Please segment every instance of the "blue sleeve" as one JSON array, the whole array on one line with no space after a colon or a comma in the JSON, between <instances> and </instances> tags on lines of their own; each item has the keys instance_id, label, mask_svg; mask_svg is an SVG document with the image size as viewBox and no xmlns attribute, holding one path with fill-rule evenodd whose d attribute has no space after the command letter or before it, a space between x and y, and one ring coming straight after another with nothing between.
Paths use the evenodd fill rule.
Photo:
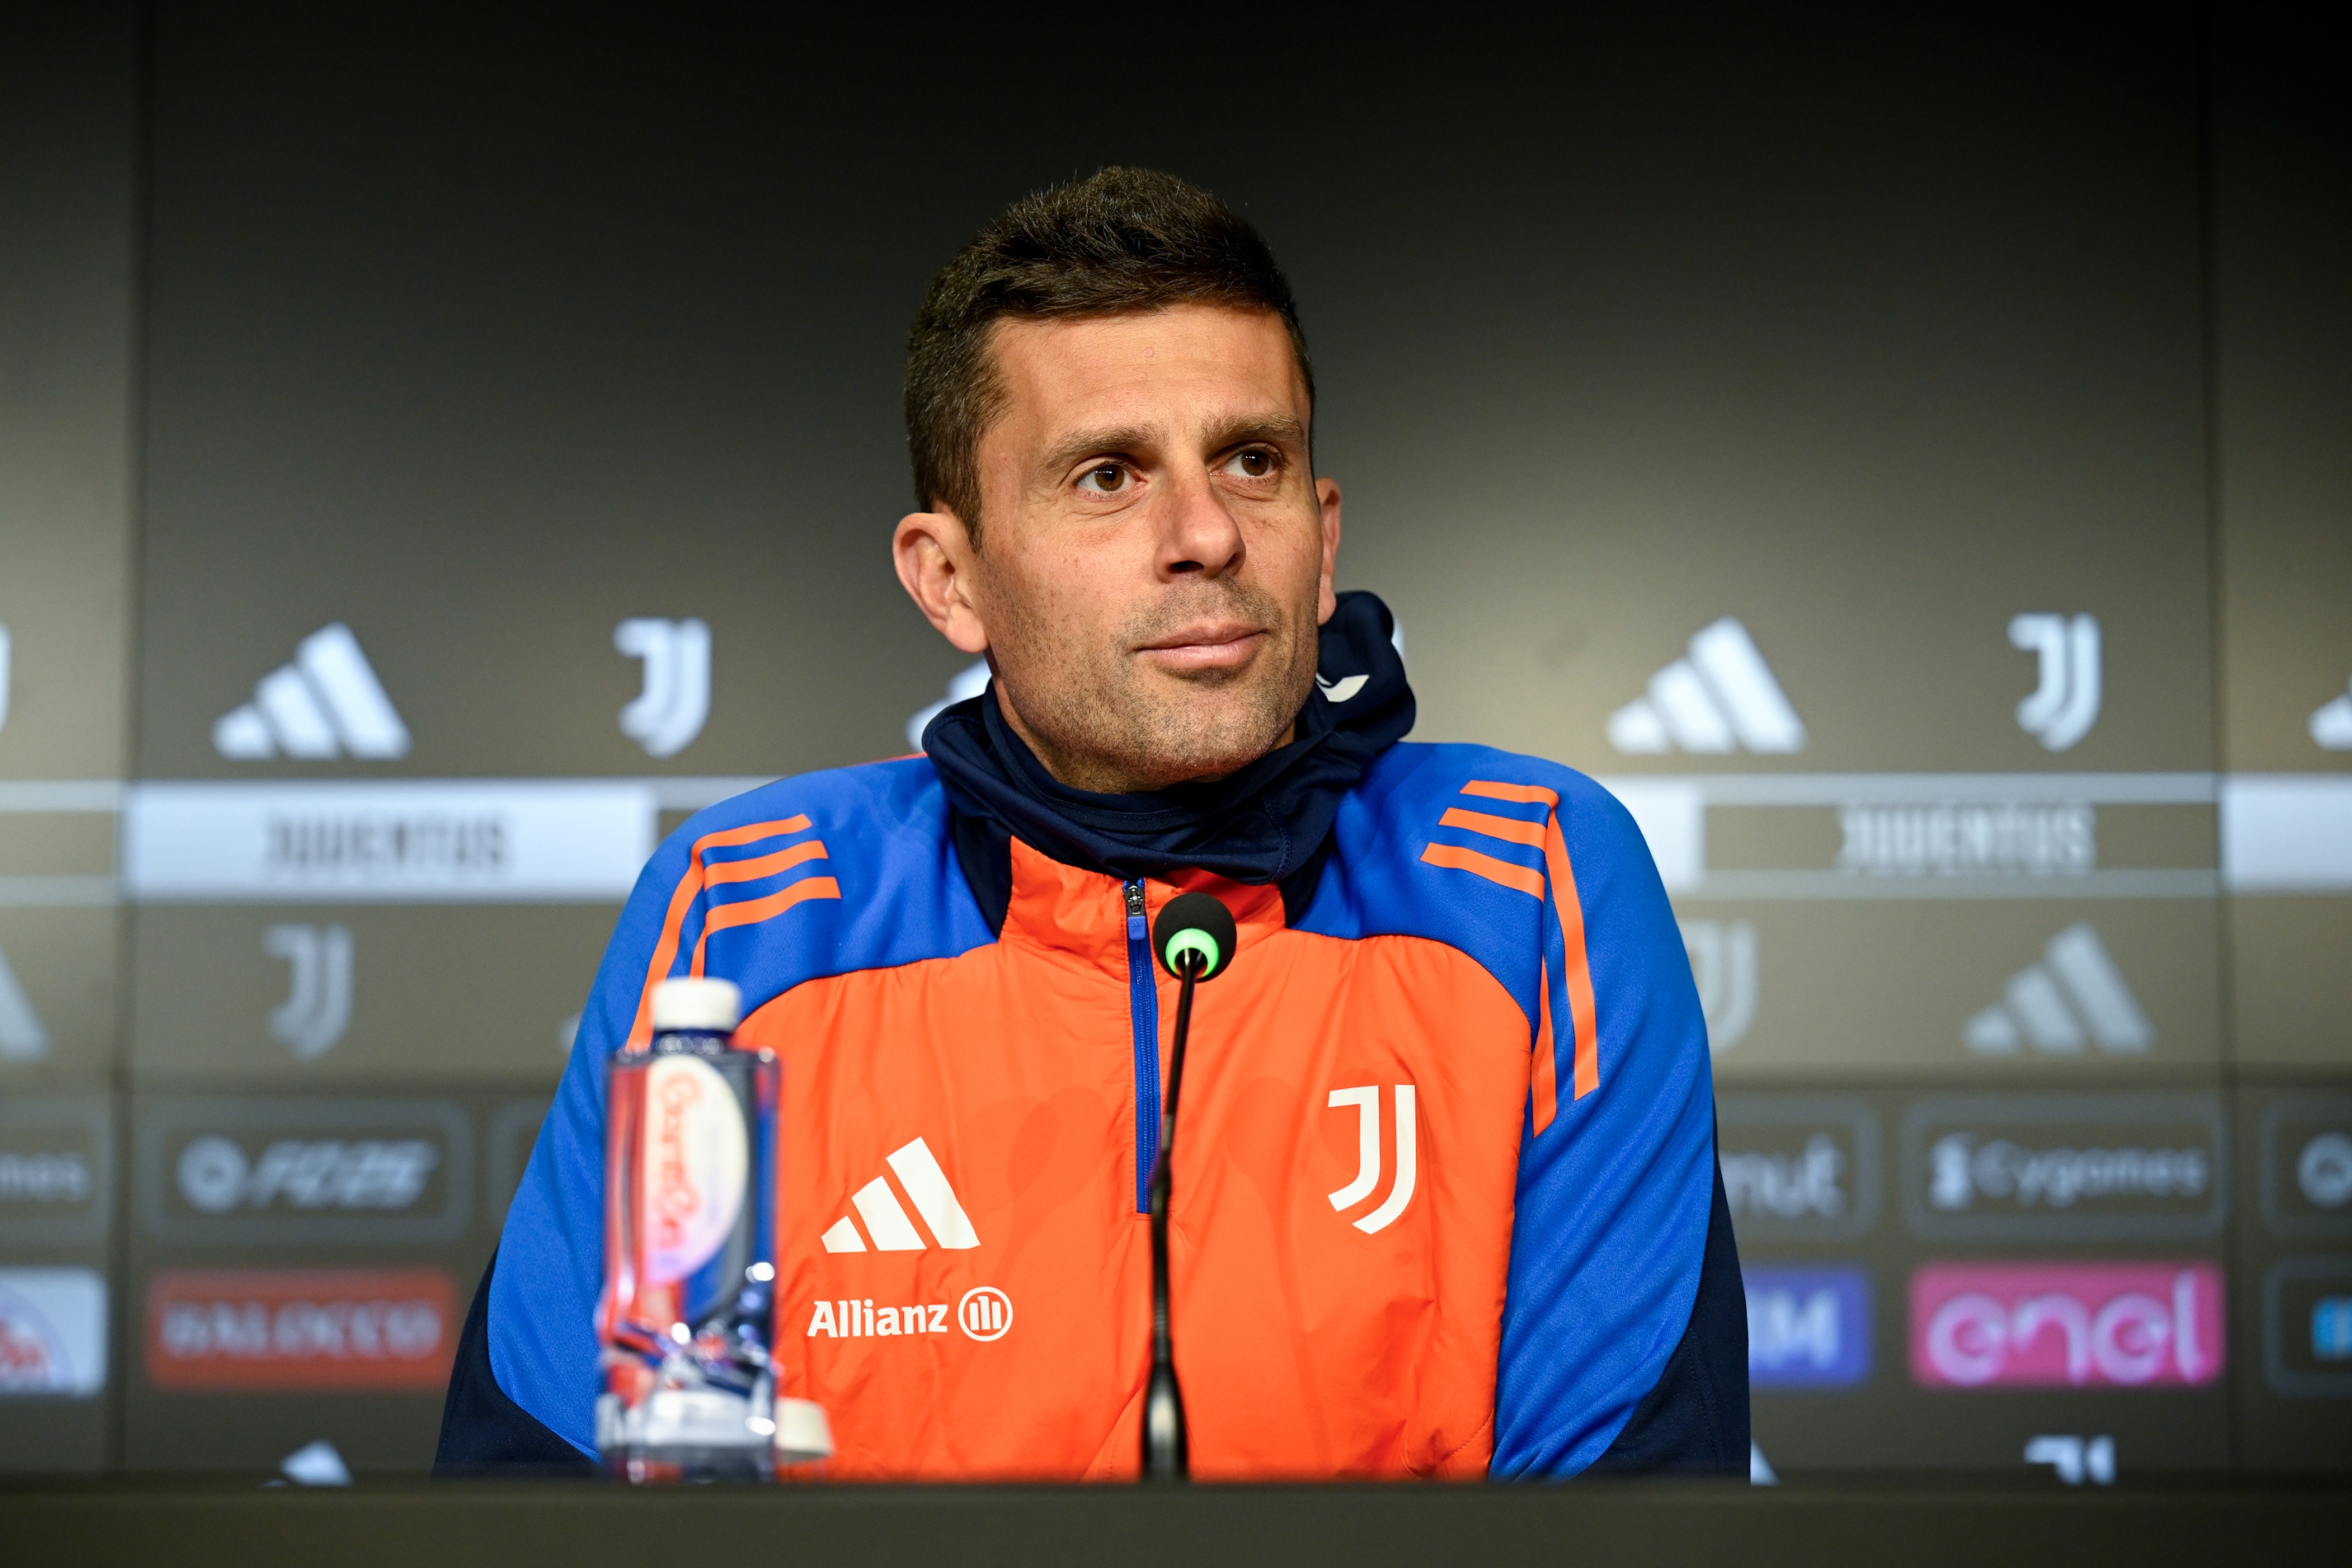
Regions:
<instances>
[{"instance_id":1,"label":"blue sleeve","mask_svg":"<svg viewBox=\"0 0 2352 1568\"><path fill-rule=\"evenodd\" d=\"M688 873L688 845L682 833L667 843L644 869L610 942L579 1025L571 1058L507 1215L493 1270L486 1284L488 1369L505 1399L582 1453L593 1458L598 1350L593 1320L602 1284L604 1244L604 1103L606 1058L626 1039L634 1022L673 893Z\"/></svg>"},{"instance_id":2,"label":"blue sleeve","mask_svg":"<svg viewBox=\"0 0 2352 1568\"><path fill-rule=\"evenodd\" d=\"M1591 781L1566 771L1558 810L1581 921L1591 985L1598 1081L1580 1097L1574 1090L1575 1015L1569 950L1555 899L1546 912L1544 942L1558 1089L1557 1113L1546 1128L1523 1132L1497 1374L1492 1475L1541 1477L1580 1474L1603 1458L1653 1394L1705 1400L1689 1377L1666 1375L1685 1339L1718 1321L1720 1310L1696 1315L1716 1189L1712 1089L1705 1024L1676 922L1642 835L1624 807ZM1729 1414L1692 1422L1711 1447L1727 1441ZM1744 1350L1738 1371L1737 1426L1747 1425ZM1738 1268L1727 1219L1717 1246L1729 1260L1735 1300ZM1697 1347L1703 1371L1721 1359L1711 1340ZM1654 1403L1639 1426L1644 1435L1660 1431ZM1689 1412L1665 1412L1670 1428Z\"/></svg>"},{"instance_id":3,"label":"blue sleeve","mask_svg":"<svg viewBox=\"0 0 2352 1568\"><path fill-rule=\"evenodd\" d=\"M453 1403L452 1409L515 1409L592 1458L598 1353L593 1318L603 1282L605 1061L631 1035L657 958L664 975L686 973L699 952L709 972L740 985L746 1016L798 984L825 975L949 955L993 939L953 862L944 796L929 760L910 759L810 774L768 785L699 814L671 836L642 871L602 962L568 1063L508 1215L486 1295L487 1369L503 1398ZM748 923L710 922L722 904L761 901L794 883L822 881L825 890ZM731 860L739 874L712 881L705 871ZM742 861L773 868L742 875Z\"/></svg>"}]
</instances>

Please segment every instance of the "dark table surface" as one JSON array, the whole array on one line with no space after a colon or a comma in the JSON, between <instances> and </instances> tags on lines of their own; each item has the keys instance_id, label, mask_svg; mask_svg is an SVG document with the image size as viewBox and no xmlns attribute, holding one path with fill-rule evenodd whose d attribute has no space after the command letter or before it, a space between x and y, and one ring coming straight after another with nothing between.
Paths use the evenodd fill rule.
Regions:
<instances>
[{"instance_id":1,"label":"dark table surface","mask_svg":"<svg viewBox=\"0 0 2352 1568\"><path fill-rule=\"evenodd\" d=\"M1772 1488L1663 1482L1551 1486L931 1488L849 1487L631 1489L605 1483L448 1484L362 1479L352 1489L263 1488L250 1479L12 1483L0 1489L0 1542L10 1563L166 1563L264 1568L278 1563L357 1568L374 1563L479 1564L625 1563L667 1568L765 1562L845 1568L872 1563L980 1568L994 1564L1358 1564L1703 1563L1737 1568L1847 1563L2053 1568L2202 1563L2307 1564L2352 1561L2352 1489L2345 1485L2187 1479L2082 1489L1989 1479L1811 1481Z\"/></svg>"}]
</instances>

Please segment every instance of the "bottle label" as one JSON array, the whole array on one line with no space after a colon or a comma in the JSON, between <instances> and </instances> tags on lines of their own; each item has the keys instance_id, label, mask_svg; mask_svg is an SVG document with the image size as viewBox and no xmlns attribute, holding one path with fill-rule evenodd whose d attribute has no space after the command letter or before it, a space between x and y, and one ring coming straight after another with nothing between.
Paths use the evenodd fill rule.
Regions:
<instances>
[{"instance_id":1,"label":"bottle label","mask_svg":"<svg viewBox=\"0 0 2352 1568\"><path fill-rule=\"evenodd\" d=\"M730 1086L710 1065L691 1056L660 1057L646 1069L645 1163L642 1188L645 1279L662 1286L686 1279L705 1265L724 1244L741 1210L746 1193L750 1154L742 1110Z\"/></svg>"}]
</instances>

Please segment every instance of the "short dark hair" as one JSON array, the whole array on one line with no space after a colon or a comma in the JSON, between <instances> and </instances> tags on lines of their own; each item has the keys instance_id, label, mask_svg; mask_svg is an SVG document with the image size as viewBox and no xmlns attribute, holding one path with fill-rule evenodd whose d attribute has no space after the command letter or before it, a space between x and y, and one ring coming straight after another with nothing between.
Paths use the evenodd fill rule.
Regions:
<instances>
[{"instance_id":1,"label":"short dark hair","mask_svg":"<svg viewBox=\"0 0 2352 1568\"><path fill-rule=\"evenodd\" d=\"M905 414L918 506L944 506L963 521L976 545L980 535L979 442L1003 405L1004 389L991 351L992 330L998 320L1073 319L1150 311L1189 302L1264 310L1278 316L1288 332L1311 404L1313 374L1291 291L1267 245L1249 224L1210 194L1163 172L1109 166L1089 177L1035 193L1014 203L979 234L938 274L910 331L905 385Z\"/></svg>"}]
</instances>

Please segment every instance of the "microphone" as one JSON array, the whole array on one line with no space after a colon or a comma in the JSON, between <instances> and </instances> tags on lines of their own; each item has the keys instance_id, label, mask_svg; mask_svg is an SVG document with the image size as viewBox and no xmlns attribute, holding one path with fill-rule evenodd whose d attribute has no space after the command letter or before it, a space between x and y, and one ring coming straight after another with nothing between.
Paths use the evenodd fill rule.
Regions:
<instances>
[{"instance_id":1,"label":"microphone","mask_svg":"<svg viewBox=\"0 0 2352 1568\"><path fill-rule=\"evenodd\" d=\"M1158 1152L1150 1189L1152 1263L1152 1361L1143 1419L1143 1478L1152 1481L1176 1481L1189 1479L1189 1461L1185 1415L1172 1362L1168 1226L1171 1184L1172 1146L1195 984L1224 972L1238 947L1237 925L1227 906L1213 896L1196 891L1181 894L1165 905L1153 928L1152 939L1157 958L1181 983Z\"/></svg>"}]
</instances>

